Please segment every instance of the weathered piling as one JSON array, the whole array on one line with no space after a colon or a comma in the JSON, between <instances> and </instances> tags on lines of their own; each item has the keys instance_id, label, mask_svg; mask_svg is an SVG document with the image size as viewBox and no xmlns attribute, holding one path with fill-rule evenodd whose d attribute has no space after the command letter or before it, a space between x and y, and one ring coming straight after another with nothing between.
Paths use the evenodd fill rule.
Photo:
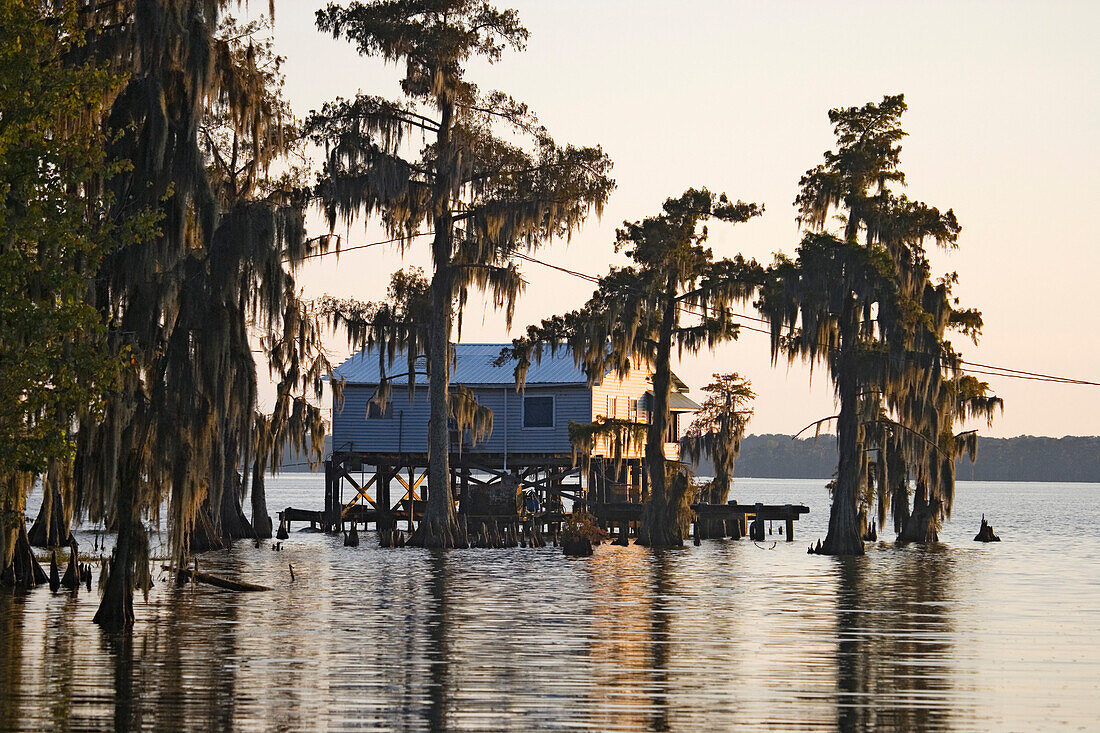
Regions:
<instances>
[{"instance_id":1,"label":"weathered piling","mask_svg":"<svg viewBox=\"0 0 1100 733\"><path fill-rule=\"evenodd\" d=\"M345 532L344 537L344 546L349 547L358 547L360 540L356 524L352 522L349 531Z\"/></svg>"}]
</instances>

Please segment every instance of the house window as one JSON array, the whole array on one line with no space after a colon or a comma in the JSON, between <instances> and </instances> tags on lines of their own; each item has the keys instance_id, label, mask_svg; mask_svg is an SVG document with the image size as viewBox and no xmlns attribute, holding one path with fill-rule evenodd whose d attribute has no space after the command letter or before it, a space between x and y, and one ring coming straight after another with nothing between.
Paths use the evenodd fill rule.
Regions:
<instances>
[{"instance_id":1,"label":"house window","mask_svg":"<svg viewBox=\"0 0 1100 733\"><path fill-rule=\"evenodd\" d=\"M372 400L367 402L367 412L366 417L368 420L377 419L392 419L392 414L393 408L392 401L387 401L384 408Z\"/></svg>"},{"instance_id":2,"label":"house window","mask_svg":"<svg viewBox=\"0 0 1100 733\"><path fill-rule=\"evenodd\" d=\"M523 408L523 428L554 428L554 396L525 396Z\"/></svg>"}]
</instances>

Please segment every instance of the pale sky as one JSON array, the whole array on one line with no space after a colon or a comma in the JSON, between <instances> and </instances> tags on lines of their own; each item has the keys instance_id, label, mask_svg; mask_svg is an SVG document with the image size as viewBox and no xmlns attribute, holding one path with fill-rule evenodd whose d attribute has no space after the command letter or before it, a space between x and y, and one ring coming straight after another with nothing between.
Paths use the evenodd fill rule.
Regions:
<instances>
[{"instance_id":1,"label":"pale sky","mask_svg":"<svg viewBox=\"0 0 1100 733\"><path fill-rule=\"evenodd\" d=\"M603 0L503 0L498 7L515 7L532 36L524 53L509 52L496 66L472 63L468 77L484 89L498 88L529 104L559 143L601 144L615 163L616 190L601 220L592 219L569 243L554 242L534 256L598 276L619 261L612 248L616 225L657 213L663 200L699 185L767 206L764 217L736 227L713 223L710 241L718 257L740 252L768 263L777 250L793 254L799 240L792 203L799 178L833 144L827 109L881 100L883 95L904 92L908 106L902 157L910 197L956 212L963 228L958 251L933 254L937 271L958 271L961 301L984 311L986 328L978 346L954 339L966 360L1100 382L1095 276L1100 267L1097 234L1090 214L1100 197L1100 46L1096 41L1100 4L1089 2L743 2ZM674 369L697 392L714 371L736 371L751 379L758 396L750 433L791 433L835 412L832 388L823 368L771 366L766 335L744 331L739 341L680 361ZM316 1L284 0L276 4L276 50L286 57L287 95L299 117L334 97L366 93L397 97L397 71L358 56L350 45L315 31ZM1100 435L1100 388L983 376L1006 401L1006 411L984 435ZM472 299L461 338L468 342L505 342L533 321L580 306L593 290L590 284L536 265L523 266L527 286L510 333L501 316ZM389 245L317 260L298 275L307 295L331 294L368 300L383 297L389 274L405 265L429 263L425 244L402 255ZM376 226L352 226L348 246L385 239ZM326 227L313 211L309 233L320 234ZM339 361L349 350L339 338L331 346Z\"/></svg>"}]
</instances>

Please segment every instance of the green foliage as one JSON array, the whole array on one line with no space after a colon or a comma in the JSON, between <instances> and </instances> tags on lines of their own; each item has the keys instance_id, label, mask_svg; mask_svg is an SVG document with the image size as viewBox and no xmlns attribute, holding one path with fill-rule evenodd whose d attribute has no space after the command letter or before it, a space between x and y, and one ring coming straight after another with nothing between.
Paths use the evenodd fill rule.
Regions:
<instances>
[{"instance_id":1,"label":"green foliage","mask_svg":"<svg viewBox=\"0 0 1100 733\"><path fill-rule=\"evenodd\" d=\"M381 0L344 6L331 5L316 14L319 29L353 42L362 54L405 65L399 101L361 94L352 100L336 99L311 116L306 129L313 141L327 149L326 163L315 191L331 227L360 215L377 216L387 231L406 248L416 235L431 233L432 270L427 338L431 406L428 430L428 508L422 534L412 539L445 545L458 544L449 479L448 417L453 408L449 386L452 332L456 318L461 336L461 315L471 289L485 291L510 319L523 284L511 255L575 231L591 211L600 212L615 184L608 175L612 164L599 147L558 146L525 105L498 91L484 92L466 79L466 63L476 56L496 63L506 48L521 49L528 36L514 11L499 11L480 0ZM412 150L415 137L423 144L417 156Z\"/></svg>"},{"instance_id":2,"label":"green foliage","mask_svg":"<svg viewBox=\"0 0 1100 733\"><path fill-rule=\"evenodd\" d=\"M858 552L855 512L857 500L868 506L877 497L882 521L891 501L908 501L905 467L914 473L919 485L931 487L936 512L949 513L953 488L953 460L960 445L949 430L961 405L951 397L960 387L959 357L945 335L952 328L975 340L981 329L981 313L959 307L951 289L958 279L953 273L933 283L925 243L954 249L961 229L952 210L944 212L894 191L906 181L900 167L901 116L907 108L901 94L868 105L830 111L837 147L825 153L823 162L803 175L796 201L800 224L807 229L794 260L780 255L769 269L758 306L771 323L772 355L825 363L836 387L841 412L837 415L840 457L826 552ZM835 213L843 225L842 232L830 232L826 225ZM980 410L991 406L983 388L973 406ZM878 450L874 462L864 458L866 449ZM899 525L906 517L894 514Z\"/></svg>"},{"instance_id":3,"label":"green foliage","mask_svg":"<svg viewBox=\"0 0 1100 733\"><path fill-rule=\"evenodd\" d=\"M708 456L713 462L714 480L709 488L707 500L712 503L724 503L727 498L736 460L741 450L741 441L753 411L746 408L757 397L751 388L751 382L736 373L722 374L714 373L712 382L702 388L707 396L681 441L681 449L688 460L696 463L701 456Z\"/></svg>"},{"instance_id":4,"label":"green foliage","mask_svg":"<svg viewBox=\"0 0 1100 733\"><path fill-rule=\"evenodd\" d=\"M671 495L666 490L664 446L672 379L670 364L672 351L694 353L738 336L738 327L728 306L751 298L763 280L763 268L739 256L715 260L712 250L704 245L709 233L704 223L711 219L733 223L744 222L762 213L760 205L729 201L725 194L716 195L705 189L689 189L679 197L666 200L659 215L636 222L626 222L617 230L615 247L633 260L633 266L614 268L600 280L598 289L581 309L528 328L525 337L514 341L500 359L516 358L517 386L522 384L532 359L539 360L544 351L568 347L593 384L611 371L623 376L641 365L653 365L653 393L646 439L646 460L650 478L651 500L660 506L652 512L646 511L647 520L661 524L648 530L647 542L658 545L679 544L682 534L676 529L682 522L675 510L666 512ZM680 320L685 312L698 321L685 323ZM618 430L612 424L591 429Z\"/></svg>"},{"instance_id":5,"label":"green foliage","mask_svg":"<svg viewBox=\"0 0 1100 733\"><path fill-rule=\"evenodd\" d=\"M644 445L649 424L618 418L614 418L600 415L591 423L584 424L570 421L568 427L568 433L573 452L573 463L577 463L580 456L585 473L589 470L591 457L600 441L607 441L615 465L620 467L623 454L632 452Z\"/></svg>"},{"instance_id":6,"label":"green foliage","mask_svg":"<svg viewBox=\"0 0 1100 733\"><path fill-rule=\"evenodd\" d=\"M98 187L105 168L101 134L94 121L118 86L118 78L93 63L70 65L65 60L76 44L71 17L49 16L40 2L14 2L0 6L0 467L0 471L43 472L52 461L70 462L74 453L73 420L79 413L99 414L98 392L108 387L124 356L102 348L103 328L95 308L89 303L89 279L117 236L126 236L105 218ZM21 506L21 496L5 498Z\"/></svg>"}]
</instances>

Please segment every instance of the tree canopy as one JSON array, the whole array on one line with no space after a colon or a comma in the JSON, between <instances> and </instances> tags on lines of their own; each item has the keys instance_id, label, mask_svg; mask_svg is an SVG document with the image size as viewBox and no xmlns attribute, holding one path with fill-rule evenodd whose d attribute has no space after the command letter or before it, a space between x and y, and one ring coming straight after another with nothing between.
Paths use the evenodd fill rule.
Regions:
<instances>
[{"instance_id":1,"label":"tree canopy","mask_svg":"<svg viewBox=\"0 0 1100 733\"><path fill-rule=\"evenodd\" d=\"M682 544L686 495L669 495L666 485L687 487L686 482L667 483L664 450L669 414L672 351L694 353L738 336L738 327L728 306L752 298L762 280L763 268L739 256L717 259L706 243L709 233L704 223L711 219L740 224L762 213L762 206L729 199L704 189L690 189L680 196L666 200L659 215L624 224L616 233L616 251L623 251L635 264L613 269L599 281L598 289L582 308L529 327L505 355L517 358L517 384L522 384L532 359L539 359L545 348L552 353L563 346L569 349L592 383L601 380L609 371L623 376L635 368L653 367L652 390L645 452L651 490L640 541L659 546Z\"/></svg>"},{"instance_id":2,"label":"tree canopy","mask_svg":"<svg viewBox=\"0 0 1100 733\"><path fill-rule=\"evenodd\" d=\"M497 63L506 49L522 50L528 35L514 10L500 11L479 0L383 0L379 2L329 6L316 14L319 29L354 43L361 54L404 65L399 100L365 95L332 101L310 117L306 130L328 152L316 192L331 226L363 215L377 218L389 234L407 248L417 236L431 236L430 306L425 334L431 404L428 437L428 509L413 544L464 545L454 513L449 471L450 362L452 330L472 289L485 291L509 316L524 284L511 257L516 250L533 248L553 237L568 237L593 210L599 214L614 185L608 174L612 163L599 147L558 146L526 105L499 91L483 91L466 78L466 63L475 56ZM380 353L396 354L390 345L380 344Z\"/></svg>"},{"instance_id":3,"label":"tree canopy","mask_svg":"<svg viewBox=\"0 0 1100 733\"><path fill-rule=\"evenodd\" d=\"M750 406L756 395L751 388L751 382L737 373L721 374L715 372L710 383L701 389L707 395L681 440L681 446L686 458L696 463L703 455L711 459L714 469L714 475L706 499L711 503L725 503L728 497L736 460L740 452L741 441L753 412Z\"/></svg>"},{"instance_id":4,"label":"tree canopy","mask_svg":"<svg viewBox=\"0 0 1100 733\"><path fill-rule=\"evenodd\" d=\"M825 363L834 382L840 407L837 417L839 460L828 534L821 550L828 554L862 554L858 519L861 497L866 507L869 465L864 452L875 443L878 447L880 487L890 467L889 450L899 451L894 462L914 467L938 448L945 383L959 372L959 357L944 336L950 328L975 338L981 327L980 312L959 308L950 290L956 278L950 274L934 284L925 248L927 242L954 249L961 229L952 210L944 212L893 191L906 181L900 167L901 116L907 108L901 94L873 104L830 111L837 147L825 153L823 162L803 175L796 201L799 223L807 230L794 260L779 254L770 269L767 285L762 289L759 308L771 323L773 360L780 355ZM826 226L835 213L843 231L832 233Z\"/></svg>"},{"instance_id":5,"label":"tree canopy","mask_svg":"<svg viewBox=\"0 0 1100 733\"><path fill-rule=\"evenodd\" d=\"M104 256L148 228L150 220L134 218L121 225L107 215L101 180L119 171L119 164L106 161L98 123L121 83L121 77L93 62L72 60L81 53L80 35L73 14L53 15L39 3L4 3L0 10L0 572L11 564L14 534L23 517L24 500L36 477L46 473L47 495L61 494L72 509L73 489L71 476L75 447L75 421L103 417L101 394L110 388L130 355L123 349L106 345L104 325L92 302L92 279Z\"/></svg>"}]
</instances>

